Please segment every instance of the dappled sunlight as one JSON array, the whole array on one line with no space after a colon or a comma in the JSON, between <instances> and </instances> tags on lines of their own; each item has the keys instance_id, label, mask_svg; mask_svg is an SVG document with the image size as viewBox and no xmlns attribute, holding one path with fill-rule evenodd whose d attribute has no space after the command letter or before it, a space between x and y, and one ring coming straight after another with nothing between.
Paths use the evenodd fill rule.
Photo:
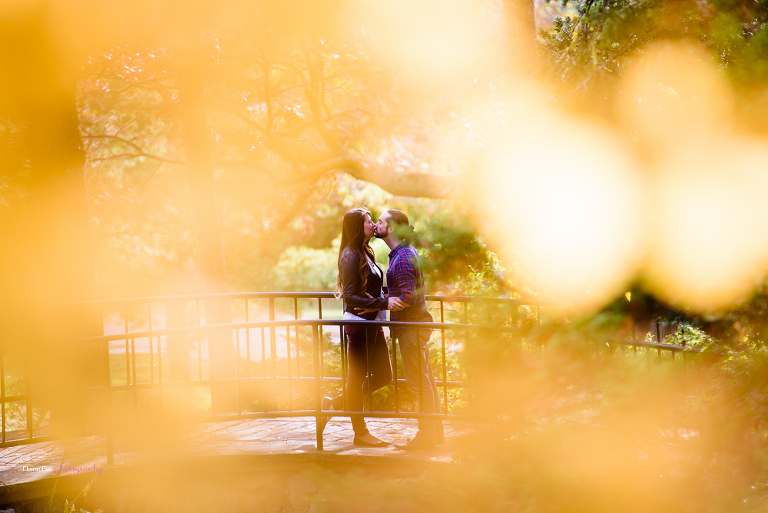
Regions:
<instances>
[{"instance_id":1,"label":"dappled sunlight","mask_svg":"<svg viewBox=\"0 0 768 513\"><path fill-rule=\"evenodd\" d=\"M406 74L430 90L452 88L453 82L476 78L475 74L492 63L494 3L471 3L454 0L441 1L431 0L416 3L400 0L382 3L365 0L357 0L352 3L351 17L373 35L372 51L385 63Z\"/></svg>"},{"instance_id":2,"label":"dappled sunlight","mask_svg":"<svg viewBox=\"0 0 768 513\"><path fill-rule=\"evenodd\" d=\"M583 327L563 330L553 336L549 326L529 333L522 344L509 347L488 337L467 350L478 354L476 374L474 406L482 405L483 413L504 419L498 424L480 429L462 441L467 454L481 454L506 471L483 478L493 481L494 502L529 492L538 497L547 497L545 511L666 511L695 510L717 500L724 512L737 505L745 497L760 501L749 491L758 454L750 451L756 441L751 428L743 424L737 395L725 392L728 379L717 365L685 363L686 355L657 354L653 349L633 350L597 342L599 335ZM536 346L546 340L546 349L540 351Z\"/></svg>"},{"instance_id":3,"label":"dappled sunlight","mask_svg":"<svg viewBox=\"0 0 768 513\"><path fill-rule=\"evenodd\" d=\"M743 300L763 279L768 268L768 241L764 236L768 227L768 208L762 194L768 184L764 164L768 151L766 142L741 135L733 129L733 92L711 58L700 48L690 45L661 44L653 46L636 62L624 78L625 88L617 106L627 127L640 138L646 154L639 157L646 162L649 193L645 208L650 233L644 277L654 292L672 303L701 312L733 307Z\"/></svg>"},{"instance_id":4,"label":"dappled sunlight","mask_svg":"<svg viewBox=\"0 0 768 513\"><path fill-rule=\"evenodd\" d=\"M141 511L212 511L228 500L234 511L530 511L537 513L728 511L765 505L768 374L765 278L768 271L768 135L749 131L745 112L745 91L765 90L768 17L744 22L747 4L721 18L707 2L691 2L682 21L665 9L659 27L610 25L650 8L645 2L533 4L534 11L568 13L535 36L507 1L179 1L9 0L0 7L0 201L0 418L0 447L86 437L112 469L132 463L169 464L130 485L152 489L133 504ZM352 413L324 397L349 395L349 315L333 290L337 284L343 213L360 206L376 218L393 207L406 213L410 224L371 244L382 271L404 232L418 251L428 310L438 325L406 326L429 334L427 356L445 422L461 424L442 445L433 429L426 450L360 447L345 439ZM380 363L392 365L396 379L366 396L368 414L401 423L403 440L415 430L425 401L405 376L401 342L390 339ZM210 442L228 421L275 419L261 446L234 430L224 443ZM233 457L242 465L192 477L178 459ZM316 439L283 444L281 422L291 418ZM301 470L269 467L264 461L290 453ZM702 18L701 31L674 35L669 26ZM380 476L367 460L393 466ZM118 478L103 493L121 497ZM191 426L211 434L196 441ZM757 295L747 315L737 310Z\"/></svg>"},{"instance_id":5,"label":"dappled sunlight","mask_svg":"<svg viewBox=\"0 0 768 513\"><path fill-rule=\"evenodd\" d=\"M768 145L762 142L711 136L697 141L695 145L683 145L666 157L653 181L651 233L645 277L654 292L672 303L703 312L732 307L745 299L763 281L768 265L768 209L763 193L768 189L768 176L763 169L768 155Z\"/></svg>"},{"instance_id":6,"label":"dappled sunlight","mask_svg":"<svg viewBox=\"0 0 768 513\"><path fill-rule=\"evenodd\" d=\"M722 137L728 136L732 129L733 117L733 92L723 73L717 69L716 61L701 46L668 42L654 44L644 50L642 54L631 61L628 70L622 75L622 88L617 98L617 109L623 123L643 141L645 150L655 154L671 151L683 145L685 153L692 156L698 151L708 151L706 143L698 144L700 138L717 134Z\"/></svg>"},{"instance_id":7,"label":"dappled sunlight","mask_svg":"<svg viewBox=\"0 0 768 513\"><path fill-rule=\"evenodd\" d=\"M498 155L489 172L475 174L481 185L475 188L473 200L482 213L481 223L487 227L493 242L503 250L502 259L507 266L516 269L522 279L530 283L531 291L559 302L562 307L588 312L600 307L621 293L638 268L643 247L644 225L642 215L646 191L635 165L619 140L605 128L548 111L543 105L516 110L509 105L522 100L512 98L507 108L514 113L509 118L510 128L494 135L493 151ZM565 134L555 147L543 134Z\"/></svg>"},{"instance_id":8,"label":"dappled sunlight","mask_svg":"<svg viewBox=\"0 0 768 513\"><path fill-rule=\"evenodd\" d=\"M703 312L736 306L763 280L768 265L768 243L762 235L768 226L768 208L761 198L768 181L762 165L768 152L767 142L735 133L730 87L704 51L692 45L654 45L635 60L626 75L616 108L622 123L621 131L597 124L594 120L554 111L542 104L529 86L515 86L504 103L506 129L491 129L491 163L467 172L480 223L507 266L540 297L557 300L564 307L592 313L623 293L639 275L658 296L683 308ZM633 147L624 141L638 139ZM557 134L556 142L548 137Z\"/></svg>"}]
</instances>

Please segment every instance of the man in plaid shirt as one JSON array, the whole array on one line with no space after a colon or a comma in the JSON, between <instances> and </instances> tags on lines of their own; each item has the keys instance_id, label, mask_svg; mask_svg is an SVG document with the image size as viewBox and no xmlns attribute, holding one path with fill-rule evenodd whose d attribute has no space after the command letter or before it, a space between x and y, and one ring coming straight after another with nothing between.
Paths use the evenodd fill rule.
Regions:
<instances>
[{"instance_id":1,"label":"man in plaid shirt","mask_svg":"<svg viewBox=\"0 0 768 513\"><path fill-rule=\"evenodd\" d=\"M389 264L386 277L389 297L398 297L409 306L399 311L391 311L390 321L417 322L433 322L432 317L427 310L425 301L424 282L418 253L414 247L407 242L409 237L413 232L406 215L401 211L392 209L382 213L373 233L390 247ZM440 404L437 387L429 359L429 340L432 329L393 326L390 330L392 338L399 341L402 360L407 385L419 400L419 413L440 413ZM442 423L438 420L419 418L419 429L417 435L407 443L395 446L402 449L431 449L443 441Z\"/></svg>"},{"instance_id":2,"label":"man in plaid shirt","mask_svg":"<svg viewBox=\"0 0 768 513\"><path fill-rule=\"evenodd\" d=\"M398 297L409 306L399 311L391 311L390 316L390 321L417 322L432 322L433 320L426 307L423 276L420 266L420 260L417 250L411 245L404 241L398 243L389 254L389 265L387 271L387 279L388 297ZM392 336L396 338L408 328L398 327L391 327Z\"/></svg>"}]
</instances>

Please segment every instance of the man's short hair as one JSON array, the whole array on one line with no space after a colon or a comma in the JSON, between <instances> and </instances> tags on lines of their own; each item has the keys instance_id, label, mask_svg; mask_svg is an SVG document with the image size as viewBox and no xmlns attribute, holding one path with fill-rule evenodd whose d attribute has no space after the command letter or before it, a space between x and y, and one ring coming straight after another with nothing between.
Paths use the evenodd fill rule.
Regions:
<instances>
[{"instance_id":1,"label":"man's short hair","mask_svg":"<svg viewBox=\"0 0 768 513\"><path fill-rule=\"evenodd\" d=\"M407 242L413 240L415 236L414 229L410 224L407 215L401 211L396 209L391 209L386 212L390 215L387 225L391 221L395 224L393 225L395 236Z\"/></svg>"},{"instance_id":2,"label":"man's short hair","mask_svg":"<svg viewBox=\"0 0 768 513\"><path fill-rule=\"evenodd\" d=\"M390 209L386 212L390 215L390 219L397 225L402 225L409 226L410 224L407 215L401 211L396 209Z\"/></svg>"}]
</instances>

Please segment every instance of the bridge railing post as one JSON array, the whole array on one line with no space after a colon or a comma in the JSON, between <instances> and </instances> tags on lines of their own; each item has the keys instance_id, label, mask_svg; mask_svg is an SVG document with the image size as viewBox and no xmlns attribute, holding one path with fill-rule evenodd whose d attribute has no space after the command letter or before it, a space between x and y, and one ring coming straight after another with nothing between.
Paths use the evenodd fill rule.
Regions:
<instances>
[{"instance_id":1,"label":"bridge railing post","mask_svg":"<svg viewBox=\"0 0 768 513\"><path fill-rule=\"evenodd\" d=\"M321 402L322 392L320 376L320 354L321 348L318 333L318 324L312 324L313 342L314 391L314 402L317 449L323 451L323 426L321 420Z\"/></svg>"}]
</instances>

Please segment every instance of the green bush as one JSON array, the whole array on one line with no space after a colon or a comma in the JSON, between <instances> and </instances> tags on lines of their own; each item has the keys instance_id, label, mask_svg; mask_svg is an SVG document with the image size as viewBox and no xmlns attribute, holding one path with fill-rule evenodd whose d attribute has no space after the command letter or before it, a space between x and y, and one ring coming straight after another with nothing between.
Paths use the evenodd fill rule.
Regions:
<instances>
[{"instance_id":1,"label":"green bush","mask_svg":"<svg viewBox=\"0 0 768 513\"><path fill-rule=\"evenodd\" d=\"M273 282L275 290L293 291L325 291L334 290L337 276L338 242L334 240L335 244L331 247L326 249L315 249L302 246L291 246L284 251L273 271Z\"/></svg>"}]
</instances>

